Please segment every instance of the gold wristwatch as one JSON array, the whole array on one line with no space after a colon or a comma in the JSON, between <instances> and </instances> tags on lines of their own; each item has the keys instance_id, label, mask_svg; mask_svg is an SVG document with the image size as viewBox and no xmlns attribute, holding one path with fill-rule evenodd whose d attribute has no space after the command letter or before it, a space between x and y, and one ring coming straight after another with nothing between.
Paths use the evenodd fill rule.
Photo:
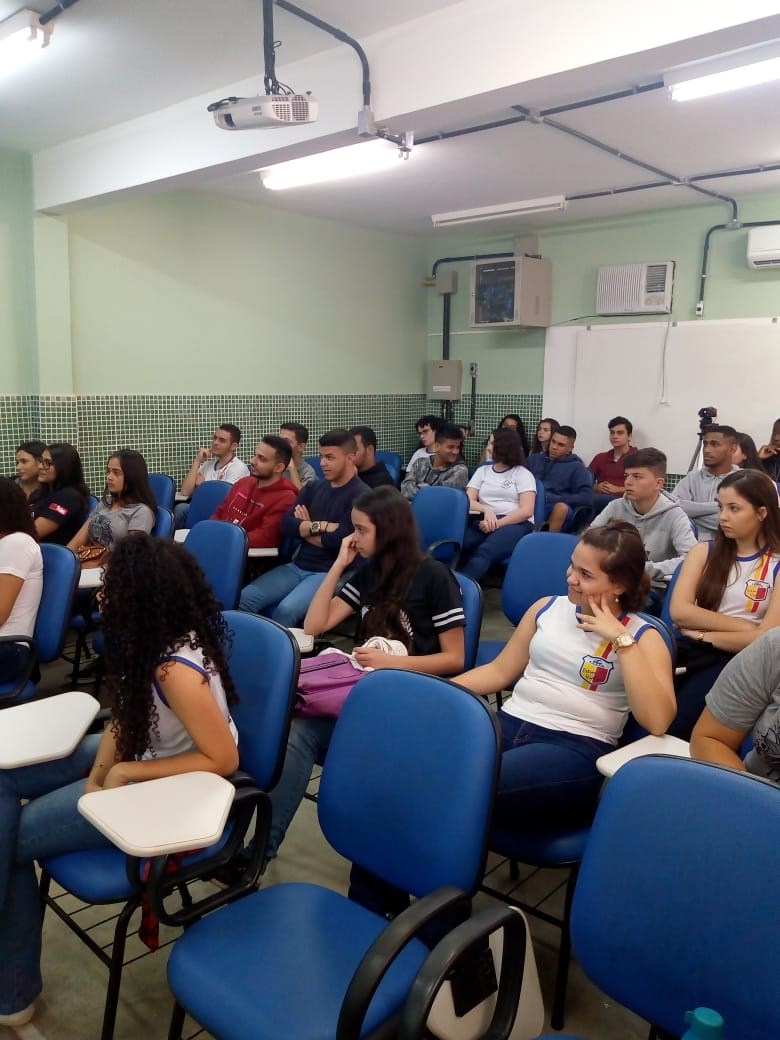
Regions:
<instances>
[{"instance_id":1,"label":"gold wristwatch","mask_svg":"<svg viewBox=\"0 0 780 1040\"><path fill-rule=\"evenodd\" d=\"M615 650L625 649L626 648L636 644L636 641L632 635L627 632L623 632L614 639L613 644Z\"/></svg>"}]
</instances>

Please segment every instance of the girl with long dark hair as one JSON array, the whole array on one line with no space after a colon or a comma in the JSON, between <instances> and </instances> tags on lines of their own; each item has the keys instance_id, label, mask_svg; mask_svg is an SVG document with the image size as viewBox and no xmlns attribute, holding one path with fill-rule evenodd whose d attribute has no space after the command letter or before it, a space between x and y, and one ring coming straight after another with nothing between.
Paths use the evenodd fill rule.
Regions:
<instances>
[{"instance_id":1,"label":"girl with long dark hair","mask_svg":"<svg viewBox=\"0 0 780 1040\"><path fill-rule=\"evenodd\" d=\"M736 448L732 457L733 463L743 469L752 469L761 472L766 472L758 454L756 445L752 437L748 433L738 432L736 436Z\"/></svg>"},{"instance_id":2,"label":"girl with long dark hair","mask_svg":"<svg viewBox=\"0 0 780 1040\"><path fill-rule=\"evenodd\" d=\"M112 718L101 736L87 736L68 758L0 772L0 987L0 1025L20 1026L31 1019L42 984L40 972L41 924L34 861L66 852L111 845L76 809L81 794L196 770L230 775L238 766L237 734L228 709L235 693L226 662L224 622L217 603L198 565L178 544L141 534L118 543L106 569L101 597L106 636L106 675L112 703Z\"/></svg>"},{"instance_id":3,"label":"girl with long dark hair","mask_svg":"<svg viewBox=\"0 0 780 1040\"><path fill-rule=\"evenodd\" d=\"M48 444L43 450L39 460L38 473L39 489L33 493L30 499L38 540L66 545L74 537L83 523L89 500L89 490L85 482L81 458L75 447L67 442Z\"/></svg>"},{"instance_id":4,"label":"girl with long dark hair","mask_svg":"<svg viewBox=\"0 0 780 1040\"><path fill-rule=\"evenodd\" d=\"M27 500L22 488L9 478L0 477L0 637L13 636L32 636L42 592L43 577L42 558ZM24 643L0 643L0 683L13 681L20 673L28 649Z\"/></svg>"},{"instance_id":5,"label":"girl with long dark hair","mask_svg":"<svg viewBox=\"0 0 780 1040\"><path fill-rule=\"evenodd\" d=\"M679 664L687 669L677 689L678 713L670 732L687 740L704 706L706 694L731 658L768 630L780 624L780 596L775 597L773 592L780 566L780 512L776 484L764 473L749 468L729 473L718 487L719 525L712 542L699 542L687 555L672 593L670 612L674 623L681 631Z\"/></svg>"},{"instance_id":6,"label":"girl with long dark hair","mask_svg":"<svg viewBox=\"0 0 780 1040\"><path fill-rule=\"evenodd\" d=\"M531 453L540 453L547 454L551 438L554 433L558 432L560 425L555 419L549 418L542 418L539 423L531 446Z\"/></svg>"},{"instance_id":7,"label":"girl with long dark hair","mask_svg":"<svg viewBox=\"0 0 780 1040\"><path fill-rule=\"evenodd\" d=\"M354 532L343 540L340 552L311 601L304 622L305 632L317 636L357 613L354 657L360 666L371 668L404 668L439 675L453 675L463 667L465 619L459 586L446 565L420 554L419 538L411 506L395 488L381 487L360 495L353 504L352 517ZM324 757L337 719L322 717L293 718L282 777L271 793L273 812L269 856L274 856L304 795L313 765ZM358 645L375 636L401 641L408 650L408 656L395 656L383 650ZM339 588L340 580L360 557L367 561Z\"/></svg>"},{"instance_id":8,"label":"girl with long dark hair","mask_svg":"<svg viewBox=\"0 0 780 1040\"><path fill-rule=\"evenodd\" d=\"M87 545L99 546L109 550L129 533L136 532L150 533L154 527L156 516L156 504L149 482L146 461L139 452L128 449L121 449L108 458L106 473L106 486L104 494L96 509L68 544L70 548L77 550Z\"/></svg>"}]
</instances>

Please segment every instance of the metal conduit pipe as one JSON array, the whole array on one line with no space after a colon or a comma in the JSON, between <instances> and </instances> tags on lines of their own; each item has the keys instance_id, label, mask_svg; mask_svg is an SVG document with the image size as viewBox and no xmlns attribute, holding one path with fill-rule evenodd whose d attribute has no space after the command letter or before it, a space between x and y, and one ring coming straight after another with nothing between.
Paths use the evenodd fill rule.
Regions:
<instances>
[{"instance_id":1,"label":"metal conduit pipe","mask_svg":"<svg viewBox=\"0 0 780 1040\"><path fill-rule=\"evenodd\" d=\"M706 285L706 280L708 276L708 261L711 238L714 232L724 230L734 230L745 228L780 225L780 219L772 220L745 222L731 222L727 224L714 225L706 231L702 257L702 265L700 277L699 297L696 307L696 317L702 317L704 312L704 301Z\"/></svg>"}]
</instances>

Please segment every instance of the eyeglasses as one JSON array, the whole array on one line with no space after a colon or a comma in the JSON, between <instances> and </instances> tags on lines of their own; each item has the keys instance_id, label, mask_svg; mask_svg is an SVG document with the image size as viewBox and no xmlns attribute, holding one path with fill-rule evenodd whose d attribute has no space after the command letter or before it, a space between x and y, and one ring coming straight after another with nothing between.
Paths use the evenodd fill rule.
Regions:
<instances>
[{"instance_id":1,"label":"eyeglasses","mask_svg":"<svg viewBox=\"0 0 780 1040\"><path fill-rule=\"evenodd\" d=\"M51 459L39 458L37 463L41 466L46 470L50 469L55 465Z\"/></svg>"}]
</instances>

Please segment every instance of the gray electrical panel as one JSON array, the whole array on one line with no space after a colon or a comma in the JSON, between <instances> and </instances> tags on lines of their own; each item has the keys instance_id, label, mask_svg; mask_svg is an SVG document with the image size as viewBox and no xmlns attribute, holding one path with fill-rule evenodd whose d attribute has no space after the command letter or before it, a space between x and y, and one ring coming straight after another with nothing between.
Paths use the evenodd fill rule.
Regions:
<instances>
[{"instance_id":1,"label":"gray electrical panel","mask_svg":"<svg viewBox=\"0 0 780 1040\"><path fill-rule=\"evenodd\" d=\"M516 256L515 258L480 261L472 265L470 325L474 327L548 327L550 323L552 276L552 267L549 261L529 256Z\"/></svg>"},{"instance_id":2,"label":"gray electrical panel","mask_svg":"<svg viewBox=\"0 0 780 1040\"><path fill-rule=\"evenodd\" d=\"M462 362L458 360L439 360L427 362L427 372L426 395L429 400L455 401L461 399L462 385Z\"/></svg>"}]
</instances>

